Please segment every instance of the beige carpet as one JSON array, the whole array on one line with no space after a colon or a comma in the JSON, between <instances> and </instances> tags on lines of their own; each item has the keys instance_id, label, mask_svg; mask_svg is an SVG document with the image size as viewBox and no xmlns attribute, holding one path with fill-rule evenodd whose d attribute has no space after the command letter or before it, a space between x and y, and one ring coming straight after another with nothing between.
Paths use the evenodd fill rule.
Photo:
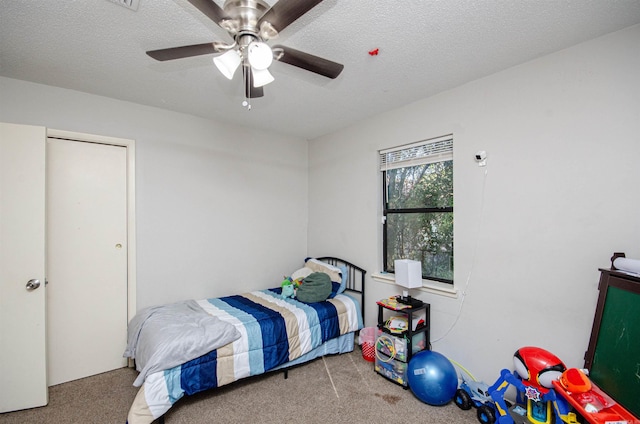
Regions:
<instances>
[{"instance_id":1,"label":"beige carpet","mask_svg":"<svg viewBox=\"0 0 640 424\"><path fill-rule=\"evenodd\" d=\"M421 402L411 392L387 380L374 372L372 363L364 361L358 347L353 353L322 358L290 370L285 381L282 371L252 378L224 387L182 398L165 415L166 424L257 423L368 423L437 424L477 423L475 409L462 411L452 403L444 406L431 406ZM0 415L0 424L50 423L81 424L125 424L128 409L138 389L131 385L137 374L134 370L126 368L51 387L49 406Z\"/></svg>"}]
</instances>

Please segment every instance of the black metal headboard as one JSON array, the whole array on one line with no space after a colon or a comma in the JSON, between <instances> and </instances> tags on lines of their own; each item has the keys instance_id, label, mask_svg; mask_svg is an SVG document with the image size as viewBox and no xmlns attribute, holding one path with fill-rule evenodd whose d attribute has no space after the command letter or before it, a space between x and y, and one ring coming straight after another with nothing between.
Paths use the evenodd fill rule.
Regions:
<instances>
[{"instance_id":1,"label":"black metal headboard","mask_svg":"<svg viewBox=\"0 0 640 424\"><path fill-rule=\"evenodd\" d=\"M365 316L365 278L366 270L340 258L332 257L318 257L317 259L334 266L339 266L341 265L346 266L348 276L345 290L348 290L360 294L363 320Z\"/></svg>"}]
</instances>

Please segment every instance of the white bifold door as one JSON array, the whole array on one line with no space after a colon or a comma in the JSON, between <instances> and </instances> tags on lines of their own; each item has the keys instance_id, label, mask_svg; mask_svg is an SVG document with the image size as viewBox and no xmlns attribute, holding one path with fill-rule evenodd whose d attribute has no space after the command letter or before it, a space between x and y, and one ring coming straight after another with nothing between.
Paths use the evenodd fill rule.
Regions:
<instances>
[{"instance_id":1,"label":"white bifold door","mask_svg":"<svg viewBox=\"0 0 640 424\"><path fill-rule=\"evenodd\" d=\"M126 343L127 313L127 188L126 147L50 138L47 141L47 223L47 284L48 382L50 386L126 366L126 361L122 356Z\"/></svg>"}]
</instances>

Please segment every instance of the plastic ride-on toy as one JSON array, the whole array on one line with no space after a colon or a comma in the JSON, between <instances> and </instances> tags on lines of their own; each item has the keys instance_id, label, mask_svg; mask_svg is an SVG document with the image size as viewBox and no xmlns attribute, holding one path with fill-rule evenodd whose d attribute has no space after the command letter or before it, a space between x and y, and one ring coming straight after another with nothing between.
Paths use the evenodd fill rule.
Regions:
<instances>
[{"instance_id":1,"label":"plastic ride-on toy","mask_svg":"<svg viewBox=\"0 0 640 424\"><path fill-rule=\"evenodd\" d=\"M569 403L563 398L556 395L553 384L566 370L564 363L555 355L541 348L529 346L518 349L513 356L515 369L513 373L507 369L503 369L499 378L488 390L496 405L497 419L498 424L511 424L515 422L510 413L510 409L503 396L507 388L512 385L516 388L518 395L516 403L527 415L518 421L533 424L577 424L575 413L571 412Z\"/></svg>"},{"instance_id":2,"label":"plastic ride-on toy","mask_svg":"<svg viewBox=\"0 0 640 424\"><path fill-rule=\"evenodd\" d=\"M453 400L458 407L463 410L468 410L472 407L476 407L478 421L484 424L493 424L496 420L496 411L494 401L491 397L486 383L475 381L467 381L463 378Z\"/></svg>"}]
</instances>

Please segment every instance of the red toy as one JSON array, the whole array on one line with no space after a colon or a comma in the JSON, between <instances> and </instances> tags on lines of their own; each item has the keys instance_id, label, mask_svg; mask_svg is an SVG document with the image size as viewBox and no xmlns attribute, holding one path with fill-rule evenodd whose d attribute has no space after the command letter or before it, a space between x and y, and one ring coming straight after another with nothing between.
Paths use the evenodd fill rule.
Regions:
<instances>
[{"instance_id":1,"label":"red toy","mask_svg":"<svg viewBox=\"0 0 640 424\"><path fill-rule=\"evenodd\" d=\"M562 374L559 380L564 389L570 392L577 393L581 393L588 392L591 388L591 383L589 379L585 373L581 370L576 368L570 368Z\"/></svg>"},{"instance_id":2,"label":"red toy","mask_svg":"<svg viewBox=\"0 0 640 424\"><path fill-rule=\"evenodd\" d=\"M594 383L589 381L588 390L584 390L586 386L577 387L573 387L573 391L568 390L566 386L562 384L563 379L553 382L554 388L559 395L566 399L581 416L588 422L592 424L640 424L640 420L636 419L632 414L619 404L613 400Z\"/></svg>"},{"instance_id":3,"label":"red toy","mask_svg":"<svg viewBox=\"0 0 640 424\"><path fill-rule=\"evenodd\" d=\"M518 393L517 406L526 404L526 421L535 424L548 424L557 423L578 424L576 414L570 411L571 407L589 423L594 424L640 424L640 420L636 418L623 407L612 399L596 385L580 370L573 368L568 370L562 361L555 355L543 349L535 347L523 347L514 352L515 373L503 369L500 377L488 390L496 406L498 424L513 424L514 420L510 413L510 409L504 400L504 394L509 385L514 385Z\"/></svg>"},{"instance_id":4,"label":"red toy","mask_svg":"<svg viewBox=\"0 0 640 424\"><path fill-rule=\"evenodd\" d=\"M509 385L513 385L517 390L518 396L517 403L526 406L526 418L529 423L540 424L551 424L555 419L556 423L563 422L572 424L577 423L575 414L570 411L570 407L566 400L557 397L553 387L553 381L558 379L566 369L564 363L555 355L543 349L536 347L524 347L517 350L513 357L515 372L513 373L506 369L501 371L501 376L489 389L490 393L496 404L499 424L513 424L514 421L510 414L509 408L504 400L504 394Z\"/></svg>"},{"instance_id":5,"label":"red toy","mask_svg":"<svg viewBox=\"0 0 640 424\"><path fill-rule=\"evenodd\" d=\"M525 386L534 387L544 394L548 392L552 387L552 382L560 377L567 368L561 360L555 355L543 349L536 347L524 347L517 350L514 354L514 363L515 369L525 385Z\"/></svg>"}]
</instances>

